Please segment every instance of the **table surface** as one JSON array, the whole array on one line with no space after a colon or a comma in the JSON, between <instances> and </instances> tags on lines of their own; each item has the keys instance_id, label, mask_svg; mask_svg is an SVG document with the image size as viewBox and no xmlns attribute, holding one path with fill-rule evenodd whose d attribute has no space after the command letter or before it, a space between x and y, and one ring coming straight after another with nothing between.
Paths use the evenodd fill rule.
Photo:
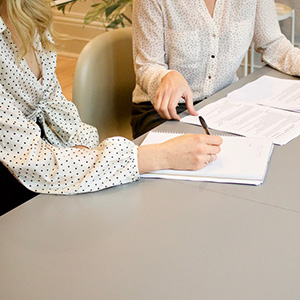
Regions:
<instances>
[{"instance_id":1,"label":"table surface","mask_svg":"<svg viewBox=\"0 0 300 300\"><path fill-rule=\"evenodd\" d=\"M69 299L132 300L173 299L237 300L260 299L267 300L300 299L300 186L299 182L300 154L300 137L281 147L275 146L264 185L254 186L154 179L141 179L137 182L93 193L71 196L60 196L40 195L0 218L0 299L6 300L29 299ZM199 104L196 108L221 98L229 92L263 75L268 75L284 78L291 78L268 67L264 67ZM181 132L202 132L200 127L169 120L157 129Z\"/></svg>"}]
</instances>

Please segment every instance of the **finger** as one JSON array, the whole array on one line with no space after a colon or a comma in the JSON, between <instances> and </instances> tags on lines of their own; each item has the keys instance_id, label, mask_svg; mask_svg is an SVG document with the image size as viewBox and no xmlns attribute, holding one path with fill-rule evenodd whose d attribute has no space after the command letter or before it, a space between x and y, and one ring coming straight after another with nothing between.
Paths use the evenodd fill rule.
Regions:
<instances>
[{"instance_id":1,"label":"finger","mask_svg":"<svg viewBox=\"0 0 300 300\"><path fill-rule=\"evenodd\" d=\"M179 114L178 116L176 108L178 105L179 101L181 98L181 96L179 92L176 92L171 95L168 107L169 114L171 117L171 118L179 121L180 119Z\"/></svg>"},{"instance_id":2,"label":"finger","mask_svg":"<svg viewBox=\"0 0 300 300\"><path fill-rule=\"evenodd\" d=\"M160 92L158 90L155 96L154 105L154 107L157 112L159 111L161 106L162 96Z\"/></svg>"},{"instance_id":3,"label":"finger","mask_svg":"<svg viewBox=\"0 0 300 300\"><path fill-rule=\"evenodd\" d=\"M199 140L203 143L208 144L206 145L219 146L221 145L223 141L221 137L219 136L209 135L203 134L199 134Z\"/></svg>"},{"instance_id":4,"label":"finger","mask_svg":"<svg viewBox=\"0 0 300 300\"><path fill-rule=\"evenodd\" d=\"M177 105L173 106L175 105L169 105L168 110L169 114L171 118L171 119L178 120L179 122L180 118L179 115L177 113L176 109Z\"/></svg>"},{"instance_id":5,"label":"finger","mask_svg":"<svg viewBox=\"0 0 300 300\"><path fill-rule=\"evenodd\" d=\"M206 155L206 159L205 164L207 165L211 163L217 159L217 156L213 154L208 154L210 155Z\"/></svg>"},{"instance_id":6,"label":"finger","mask_svg":"<svg viewBox=\"0 0 300 300\"><path fill-rule=\"evenodd\" d=\"M170 119L170 117L167 111L166 105L164 104L166 100L169 97L166 94L166 92L162 93L158 93L156 94L156 98L154 107L158 114L164 119Z\"/></svg>"},{"instance_id":7,"label":"finger","mask_svg":"<svg viewBox=\"0 0 300 300\"><path fill-rule=\"evenodd\" d=\"M208 136L209 138L208 144L211 145L219 146L223 143L223 139L219 136L208 135L210 136Z\"/></svg>"},{"instance_id":8,"label":"finger","mask_svg":"<svg viewBox=\"0 0 300 300\"><path fill-rule=\"evenodd\" d=\"M207 145L205 150L207 154L216 154L220 153L221 149L221 147L220 146L212 145Z\"/></svg>"},{"instance_id":9,"label":"finger","mask_svg":"<svg viewBox=\"0 0 300 300\"><path fill-rule=\"evenodd\" d=\"M217 160L217 155L215 154L211 154L211 160L213 161Z\"/></svg>"},{"instance_id":10,"label":"finger","mask_svg":"<svg viewBox=\"0 0 300 300\"><path fill-rule=\"evenodd\" d=\"M191 115L197 116L198 114L196 110L194 109L193 100L193 95L191 91L189 90L186 95L185 98L187 110L189 111Z\"/></svg>"},{"instance_id":11,"label":"finger","mask_svg":"<svg viewBox=\"0 0 300 300\"><path fill-rule=\"evenodd\" d=\"M167 119L171 119L171 116L170 116L168 108L169 104L170 98L169 94L165 95L162 100L161 103L160 110L160 114L163 118Z\"/></svg>"}]
</instances>

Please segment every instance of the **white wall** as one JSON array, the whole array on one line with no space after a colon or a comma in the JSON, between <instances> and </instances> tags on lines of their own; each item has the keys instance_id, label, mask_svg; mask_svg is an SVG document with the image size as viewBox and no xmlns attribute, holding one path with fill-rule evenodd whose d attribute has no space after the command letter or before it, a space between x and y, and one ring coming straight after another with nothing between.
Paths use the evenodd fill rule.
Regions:
<instances>
[{"instance_id":1,"label":"white wall","mask_svg":"<svg viewBox=\"0 0 300 300\"><path fill-rule=\"evenodd\" d=\"M67 34L67 37L56 41L61 45L61 49L58 51L63 55L71 57L78 57L79 54L88 41L94 37L106 31L105 30L102 23L96 22L84 26L83 22L85 13L89 10L91 5L92 1L89 0L85 2L79 2L74 5L70 12L67 8L65 15L64 15L59 11L55 8L53 8L54 18L54 28L58 33Z\"/></svg>"}]
</instances>

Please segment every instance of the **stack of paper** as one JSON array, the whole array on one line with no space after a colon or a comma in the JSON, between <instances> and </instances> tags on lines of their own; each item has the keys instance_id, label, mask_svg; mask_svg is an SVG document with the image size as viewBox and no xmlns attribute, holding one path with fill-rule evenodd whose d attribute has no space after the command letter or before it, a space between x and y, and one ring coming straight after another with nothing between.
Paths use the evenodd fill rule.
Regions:
<instances>
[{"instance_id":1,"label":"stack of paper","mask_svg":"<svg viewBox=\"0 0 300 300\"><path fill-rule=\"evenodd\" d=\"M300 80L293 80L281 79L268 76L263 76L258 79L254 81L249 83L243 87L232 92L228 94L228 98L232 100L239 101L243 101L250 102L276 108L298 112L300 111Z\"/></svg>"},{"instance_id":2,"label":"stack of paper","mask_svg":"<svg viewBox=\"0 0 300 300\"><path fill-rule=\"evenodd\" d=\"M273 148L272 140L263 138L249 138L241 137L223 136L223 143L221 146L221 151L218 155L218 159L205 167L205 168L198 171L161 170L141 175L142 177L151 178L164 178L199 181L206 181L228 183L235 183L257 185L263 183L266 173L269 161ZM150 132L145 139L142 145L160 143L180 135L181 134L158 132Z\"/></svg>"},{"instance_id":3,"label":"stack of paper","mask_svg":"<svg viewBox=\"0 0 300 300\"><path fill-rule=\"evenodd\" d=\"M283 145L289 142L300 134L300 81L288 80L264 76L257 80L227 95L227 97L206 106L198 111L199 115L203 116L210 128L250 137L264 137L271 138L274 144ZM198 117L192 116L188 116L181 119L182 122L200 125Z\"/></svg>"}]
</instances>

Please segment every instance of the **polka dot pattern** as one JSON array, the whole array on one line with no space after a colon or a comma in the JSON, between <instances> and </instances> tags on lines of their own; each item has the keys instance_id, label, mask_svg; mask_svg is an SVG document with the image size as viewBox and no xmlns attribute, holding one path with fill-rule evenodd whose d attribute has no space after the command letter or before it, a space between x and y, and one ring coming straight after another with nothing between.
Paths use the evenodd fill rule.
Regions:
<instances>
[{"instance_id":1,"label":"polka dot pattern","mask_svg":"<svg viewBox=\"0 0 300 300\"><path fill-rule=\"evenodd\" d=\"M93 127L81 122L76 107L64 97L55 73L56 61L56 55L48 51L44 51L38 41L36 45L37 53L37 58L42 69L43 78L42 83L37 80L24 59L18 64L16 60L17 48L13 42L10 33L2 19L0 17L0 160L22 184L32 191L40 193L69 194L90 192L134 181L139 178L137 163L137 147L130 141L121 137L110 138L104 141L99 145L97 130ZM73 148L77 145L84 145L90 149Z\"/></svg>"},{"instance_id":2,"label":"polka dot pattern","mask_svg":"<svg viewBox=\"0 0 300 300\"><path fill-rule=\"evenodd\" d=\"M264 61L279 70L292 75L300 75L300 49L294 48L280 31L275 9L274 0L217 0L213 17L211 17L203 0L135 0L133 14L133 49L137 83L133 96L133 102L137 103L147 101L154 102L155 94L163 76L170 70L177 70L183 75L189 84L194 94L194 101L202 100L229 85L237 80L236 73L253 39L257 50L262 53Z\"/></svg>"}]
</instances>

